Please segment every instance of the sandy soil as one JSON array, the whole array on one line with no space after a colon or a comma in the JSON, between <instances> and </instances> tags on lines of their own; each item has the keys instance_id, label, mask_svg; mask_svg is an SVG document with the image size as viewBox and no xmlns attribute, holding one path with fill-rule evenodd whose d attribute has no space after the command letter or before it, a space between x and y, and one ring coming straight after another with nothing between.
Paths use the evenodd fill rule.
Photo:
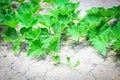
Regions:
<instances>
[{"instance_id":1,"label":"sandy soil","mask_svg":"<svg viewBox=\"0 0 120 80\"><path fill-rule=\"evenodd\" d=\"M120 80L120 67L116 66L116 64L113 60L112 58L105 58L107 59L102 58L96 50L91 46L87 46L86 43L84 43L77 45L74 48L70 42L65 42L67 43L61 43L61 50L59 56L60 54L61 61L63 64L58 65L54 65L52 60L50 56L49 55L45 58L47 59L39 60L38 60L32 57L26 57L26 52L24 51L22 51L20 55L14 55L14 53L11 49L11 45L0 46L0 80ZM80 9L84 10L83 11L81 15L84 15L85 13L84 11L94 6L98 6L111 7L115 5L119 5L120 3L120 1L118 0L72 0L75 1L81 1L81 4L79 8ZM80 65L75 68L71 67L69 67L79 60L80 61ZM67 56L71 57L71 65L68 65L68 63L66 59Z\"/></svg>"}]
</instances>

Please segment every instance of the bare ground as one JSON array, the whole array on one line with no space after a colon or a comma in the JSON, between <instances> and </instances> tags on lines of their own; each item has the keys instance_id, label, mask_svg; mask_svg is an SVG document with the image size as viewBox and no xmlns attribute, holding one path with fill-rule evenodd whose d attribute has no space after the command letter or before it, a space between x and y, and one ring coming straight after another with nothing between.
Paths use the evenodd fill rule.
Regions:
<instances>
[{"instance_id":1,"label":"bare ground","mask_svg":"<svg viewBox=\"0 0 120 80\"><path fill-rule=\"evenodd\" d=\"M63 64L58 65L54 65L52 60L50 56L49 55L45 58L47 59L39 60L38 60L32 57L26 57L26 52L24 51L21 52L20 55L14 55L14 53L11 49L11 45L9 44L4 46L0 46L0 80L120 80L120 66L119 68L111 57L105 58L107 59L102 58L99 54L92 46L88 46L85 44L80 44L74 47L68 42L65 43L61 43L61 50L59 56L60 54L61 61ZM119 0L76 0L77 1L81 1L81 4L79 8L87 10L85 9L87 9L94 6L98 6L111 7L115 5L119 5L120 4ZM75 63L75 62L79 60L80 61L80 65L75 68L70 68L72 67L68 66L68 63L66 59L67 56L71 57L71 65ZM85 14L84 10L81 15L83 15Z\"/></svg>"}]
</instances>

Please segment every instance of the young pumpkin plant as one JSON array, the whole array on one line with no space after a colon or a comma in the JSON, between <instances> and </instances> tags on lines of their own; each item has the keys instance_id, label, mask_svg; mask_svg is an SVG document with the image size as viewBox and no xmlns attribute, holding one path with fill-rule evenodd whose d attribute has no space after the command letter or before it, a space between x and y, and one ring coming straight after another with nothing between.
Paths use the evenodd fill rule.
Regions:
<instances>
[{"instance_id":1,"label":"young pumpkin plant","mask_svg":"<svg viewBox=\"0 0 120 80\"><path fill-rule=\"evenodd\" d=\"M8 11L3 14L4 12L1 12L4 10L0 10L1 11L0 13L1 17L0 18L1 20L0 25L2 25L6 26L6 29L4 33L3 32L4 41L13 43L13 48L16 54L17 52L17 54L21 51L21 47L22 43L26 43L30 46L28 46L28 51L27 55L30 56L35 55L33 56L39 57L44 54L49 53L54 53L59 52L60 48L61 35L62 33L67 34L67 29L70 31L69 29L71 29L72 25L76 25L77 24L73 22L76 20L79 20L78 15L78 11L76 11L77 7L78 7L79 3L73 3L68 0L55 0L51 1L47 0L42 0L45 2L47 2L51 4L56 5L54 9L51 9L49 13L43 14L39 14L41 6L40 8L40 5L41 1L39 0L29 0L29 2L24 2L24 0L13 0L19 3L18 7L16 10L14 9L10 6L9 11ZM1 6L6 8L2 8L0 9L4 9L5 12L7 10L6 5L4 6L5 5ZM13 1L10 0L12 5L12 3ZM68 35L71 35L71 33L69 32L70 34ZM16 28L19 27L19 29ZM21 26L18 26L19 25Z\"/></svg>"},{"instance_id":2,"label":"young pumpkin plant","mask_svg":"<svg viewBox=\"0 0 120 80\"><path fill-rule=\"evenodd\" d=\"M120 23L119 18L120 20L120 14L119 9L120 11L120 6L116 6L116 8L114 5L114 7L106 9L102 7L98 8L95 8L95 7L87 11L87 13L81 22L81 24L79 28L79 31L82 36L86 36L90 39L89 40L95 48L99 51L100 51L101 55L106 56L107 56L107 49L111 47L112 44L113 48L112 46L113 50L118 50L120 49L119 38L120 37L118 32L119 32ZM118 21L117 22L115 21L110 22L115 25L110 25L108 24L111 19L114 19L115 17Z\"/></svg>"}]
</instances>

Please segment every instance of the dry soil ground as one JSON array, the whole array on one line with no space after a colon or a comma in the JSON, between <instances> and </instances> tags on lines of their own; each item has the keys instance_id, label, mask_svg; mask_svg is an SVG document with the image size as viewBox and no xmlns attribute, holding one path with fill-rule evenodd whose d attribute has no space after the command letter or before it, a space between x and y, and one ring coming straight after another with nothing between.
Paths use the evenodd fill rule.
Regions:
<instances>
[{"instance_id":1,"label":"dry soil ground","mask_svg":"<svg viewBox=\"0 0 120 80\"><path fill-rule=\"evenodd\" d=\"M61 62L65 64L66 65L60 64L62 65L54 65L52 60L50 56L47 56L46 59L42 60L38 60L34 58L28 57L26 57L26 52L24 51L23 50L19 56L15 56L13 50L12 52L11 47L9 44L4 46L0 46L0 80L120 80L120 67L116 66L116 63L114 62L112 58L103 59L98 53L92 46L87 46L83 44L85 43L75 46L76 47L72 47L71 43L67 42L65 43L61 43L61 50L60 52ZM82 9L81 15L84 15L85 13L84 11L92 7L104 6L105 7L111 7L120 4L120 1L118 0L73 0L74 2L76 1L80 1L81 3L79 8L77 9ZM71 63L73 64L78 60L80 61L80 65L75 68L74 69L67 65L66 57L68 56L71 57Z\"/></svg>"}]
</instances>

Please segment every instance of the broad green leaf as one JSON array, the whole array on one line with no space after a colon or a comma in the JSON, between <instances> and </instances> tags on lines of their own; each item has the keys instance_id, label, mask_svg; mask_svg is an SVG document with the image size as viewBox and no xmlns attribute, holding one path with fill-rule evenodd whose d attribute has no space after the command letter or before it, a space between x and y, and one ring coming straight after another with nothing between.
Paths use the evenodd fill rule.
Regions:
<instances>
[{"instance_id":1,"label":"broad green leaf","mask_svg":"<svg viewBox=\"0 0 120 80\"><path fill-rule=\"evenodd\" d=\"M0 4L2 4L11 5L11 0L0 0Z\"/></svg>"},{"instance_id":2,"label":"broad green leaf","mask_svg":"<svg viewBox=\"0 0 120 80\"><path fill-rule=\"evenodd\" d=\"M66 4L65 4L68 9L68 12L75 12L75 11L78 7L80 4L79 2L75 3L70 2Z\"/></svg>"},{"instance_id":3,"label":"broad green leaf","mask_svg":"<svg viewBox=\"0 0 120 80\"><path fill-rule=\"evenodd\" d=\"M43 2L47 2L51 4L54 4L55 0L43 0Z\"/></svg>"},{"instance_id":4,"label":"broad green leaf","mask_svg":"<svg viewBox=\"0 0 120 80\"><path fill-rule=\"evenodd\" d=\"M79 32L81 36L87 36L89 31L90 30L88 25L84 22L81 22L80 26L79 27Z\"/></svg>"},{"instance_id":5,"label":"broad green leaf","mask_svg":"<svg viewBox=\"0 0 120 80\"><path fill-rule=\"evenodd\" d=\"M69 19L68 15L63 15L65 16L61 15L58 15L58 20L62 22L64 24L68 24L70 21L70 17Z\"/></svg>"},{"instance_id":6,"label":"broad green leaf","mask_svg":"<svg viewBox=\"0 0 120 80\"><path fill-rule=\"evenodd\" d=\"M91 15L96 14L94 15L98 14L99 8L94 7L89 10L87 10L87 14L93 14Z\"/></svg>"},{"instance_id":7,"label":"broad green leaf","mask_svg":"<svg viewBox=\"0 0 120 80\"><path fill-rule=\"evenodd\" d=\"M79 31L77 27L78 26L71 26L73 27L69 27L67 30L67 34L74 37L72 38L77 41L78 41L79 37Z\"/></svg>"},{"instance_id":8,"label":"broad green leaf","mask_svg":"<svg viewBox=\"0 0 120 80\"><path fill-rule=\"evenodd\" d=\"M40 38L41 42L42 42L46 45L43 46L46 48L50 45L50 41L51 41L53 37L54 36L50 34L47 28L41 28Z\"/></svg>"},{"instance_id":9,"label":"broad green leaf","mask_svg":"<svg viewBox=\"0 0 120 80\"><path fill-rule=\"evenodd\" d=\"M20 31L23 36L26 32L27 33L28 30L29 32L29 28L23 27L20 29Z\"/></svg>"},{"instance_id":10,"label":"broad green leaf","mask_svg":"<svg viewBox=\"0 0 120 80\"><path fill-rule=\"evenodd\" d=\"M51 40L50 44L48 48L48 51L53 52L58 52L60 48L60 34L58 34L54 35L54 36Z\"/></svg>"},{"instance_id":11,"label":"broad green leaf","mask_svg":"<svg viewBox=\"0 0 120 80\"><path fill-rule=\"evenodd\" d=\"M59 9L57 8L52 9L50 11L51 15L55 17L56 19L59 14Z\"/></svg>"},{"instance_id":12,"label":"broad green leaf","mask_svg":"<svg viewBox=\"0 0 120 80\"><path fill-rule=\"evenodd\" d=\"M38 20L35 16L32 16L32 14L18 14L19 20L24 26L28 28L33 26L37 24Z\"/></svg>"},{"instance_id":13,"label":"broad green leaf","mask_svg":"<svg viewBox=\"0 0 120 80\"><path fill-rule=\"evenodd\" d=\"M67 15L73 13L71 12L75 12L75 11L79 5L79 3L74 3L68 2L70 3L67 3L59 7L58 8L59 13L62 15Z\"/></svg>"},{"instance_id":14,"label":"broad green leaf","mask_svg":"<svg viewBox=\"0 0 120 80\"><path fill-rule=\"evenodd\" d=\"M91 41L94 47L99 51L100 51L100 53L104 56L108 55L107 54L107 50L105 44L101 41L99 37L94 38L96 39L91 39Z\"/></svg>"},{"instance_id":15,"label":"broad green leaf","mask_svg":"<svg viewBox=\"0 0 120 80\"><path fill-rule=\"evenodd\" d=\"M118 24L111 29L111 37L114 39L119 39L120 37L120 32L119 34L120 30L120 21Z\"/></svg>"},{"instance_id":16,"label":"broad green leaf","mask_svg":"<svg viewBox=\"0 0 120 80\"><path fill-rule=\"evenodd\" d=\"M16 30L17 29L12 28L8 28L4 34L3 33L4 39L4 41L8 42L12 42L14 40L18 38L18 34Z\"/></svg>"},{"instance_id":17,"label":"broad green leaf","mask_svg":"<svg viewBox=\"0 0 120 80\"><path fill-rule=\"evenodd\" d=\"M52 28L55 34L56 33L61 33L62 29L62 25L63 26L61 23L57 22L52 26Z\"/></svg>"},{"instance_id":18,"label":"broad green leaf","mask_svg":"<svg viewBox=\"0 0 120 80\"><path fill-rule=\"evenodd\" d=\"M29 27L31 27L37 24L38 20L39 19L35 16L34 15L39 9L40 8L39 4L34 5L36 4L25 3L23 4L21 4L18 8L18 16L19 20L22 24L28 28Z\"/></svg>"},{"instance_id":19,"label":"broad green leaf","mask_svg":"<svg viewBox=\"0 0 120 80\"><path fill-rule=\"evenodd\" d=\"M75 11L79 5L79 3L74 3L71 2L67 3L56 8L51 10L52 15L55 16L56 16L60 14L61 15L69 15L69 17L72 16L72 13L73 15Z\"/></svg>"},{"instance_id":20,"label":"broad green leaf","mask_svg":"<svg viewBox=\"0 0 120 80\"><path fill-rule=\"evenodd\" d=\"M79 20L81 19L77 16L80 14L80 11L75 11L77 12L73 12L71 18L74 20Z\"/></svg>"},{"instance_id":21,"label":"broad green leaf","mask_svg":"<svg viewBox=\"0 0 120 80\"><path fill-rule=\"evenodd\" d=\"M11 0L13 1L20 2L18 3L22 3L26 0Z\"/></svg>"},{"instance_id":22,"label":"broad green leaf","mask_svg":"<svg viewBox=\"0 0 120 80\"><path fill-rule=\"evenodd\" d=\"M20 50L21 43L25 41L23 37L19 36L16 30L17 29L12 28L8 28L4 34L3 33L4 41L7 42L12 42L13 46L13 50L17 55L19 53L21 49Z\"/></svg>"},{"instance_id":23,"label":"broad green leaf","mask_svg":"<svg viewBox=\"0 0 120 80\"><path fill-rule=\"evenodd\" d=\"M42 0L28 0L32 3L38 3Z\"/></svg>"},{"instance_id":24,"label":"broad green leaf","mask_svg":"<svg viewBox=\"0 0 120 80\"><path fill-rule=\"evenodd\" d=\"M23 36L24 37L28 39L37 40L39 38L41 30L41 28L35 28L37 29L32 28L28 29L24 27L22 28L20 29L22 30L20 30Z\"/></svg>"},{"instance_id":25,"label":"broad green leaf","mask_svg":"<svg viewBox=\"0 0 120 80\"><path fill-rule=\"evenodd\" d=\"M62 5L70 1L68 0L55 0L55 4L60 5Z\"/></svg>"},{"instance_id":26,"label":"broad green leaf","mask_svg":"<svg viewBox=\"0 0 120 80\"><path fill-rule=\"evenodd\" d=\"M106 9L102 7L97 9L99 10L97 14L103 16L104 17L108 17L108 15L109 11Z\"/></svg>"},{"instance_id":27,"label":"broad green leaf","mask_svg":"<svg viewBox=\"0 0 120 80\"><path fill-rule=\"evenodd\" d=\"M52 3L50 4L55 4L59 5L59 6L64 4L68 2L70 0L42 0L45 2Z\"/></svg>"},{"instance_id":28,"label":"broad green leaf","mask_svg":"<svg viewBox=\"0 0 120 80\"><path fill-rule=\"evenodd\" d=\"M44 45L46 44L44 44L39 40L35 40L37 41L29 41L29 49L27 55L28 56L32 56L33 55L37 57L39 57L43 54L46 54L46 51L44 47L42 46Z\"/></svg>"},{"instance_id":29,"label":"broad green leaf","mask_svg":"<svg viewBox=\"0 0 120 80\"><path fill-rule=\"evenodd\" d=\"M89 15L86 15L83 20L84 23L84 20L87 25L88 23L88 27L93 28L94 28L98 27L101 23L101 19L98 17L93 16Z\"/></svg>"},{"instance_id":30,"label":"broad green leaf","mask_svg":"<svg viewBox=\"0 0 120 80\"><path fill-rule=\"evenodd\" d=\"M1 22L0 20L0 25L4 25L12 28L18 27L17 26L19 22L18 23L18 18L16 14L13 10L11 10L5 14L0 13L0 18ZM12 11L13 11L13 12L12 13Z\"/></svg>"},{"instance_id":31,"label":"broad green leaf","mask_svg":"<svg viewBox=\"0 0 120 80\"><path fill-rule=\"evenodd\" d=\"M107 48L110 45L111 41L110 41L110 35L109 34L110 33L110 28L107 27L105 26L102 26L102 27L105 27L101 29L101 31L98 31L98 30L93 30L92 32L89 33L90 40L92 42L93 46L101 52L102 55L104 56L106 56L107 53ZM99 30L100 30L100 29Z\"/></svg>"},{"instance_id":32,"label":"broad green leaf","mask_svg":"<svg viewBox=\"0 0 120 80\"><path fill-rule=\"evenodd\" d=\"M39 15L38 18L39 23L40 23L48 27L52 26L51 25L51 19L50 15Z\"/></svg>"},{"instance_id":33,"label":"broad green leaf","mask_svg":"<svg viewBox=\"0 0 120 80\"><path fill-rule=\"evenodd\" d=\"M59 14L64 15L65 15L69 14L68 9L68 7L66 6L61 6L58 8Z\"/></svg>"},{"instance_id":34,"label":"broad green leaf","mask_svg":"<svg viewBox=\"0 0 120 80\"><path fill-rule=\"evenodd\" d=\"M18 12L21 14L33 14L37 12L40 8L40 4L38 3L34 4L30 3L25 3L18 6Z\"/></svg>"},{"instance_id":35,"label":"broad green leaf","mask_svg":"<svg viewBox=\"0 0 120 80\"><path fill-rule=\"evenodd\" d=\"M113 47L114 49L115 50L119 50L120 48L120 32L119 34L120 30L120 22L118 23L117 24L117 25L112 28L111 31L111 36L112 40L114 40L113 46L115 47Z\"/></svg>"}]
</instances>

